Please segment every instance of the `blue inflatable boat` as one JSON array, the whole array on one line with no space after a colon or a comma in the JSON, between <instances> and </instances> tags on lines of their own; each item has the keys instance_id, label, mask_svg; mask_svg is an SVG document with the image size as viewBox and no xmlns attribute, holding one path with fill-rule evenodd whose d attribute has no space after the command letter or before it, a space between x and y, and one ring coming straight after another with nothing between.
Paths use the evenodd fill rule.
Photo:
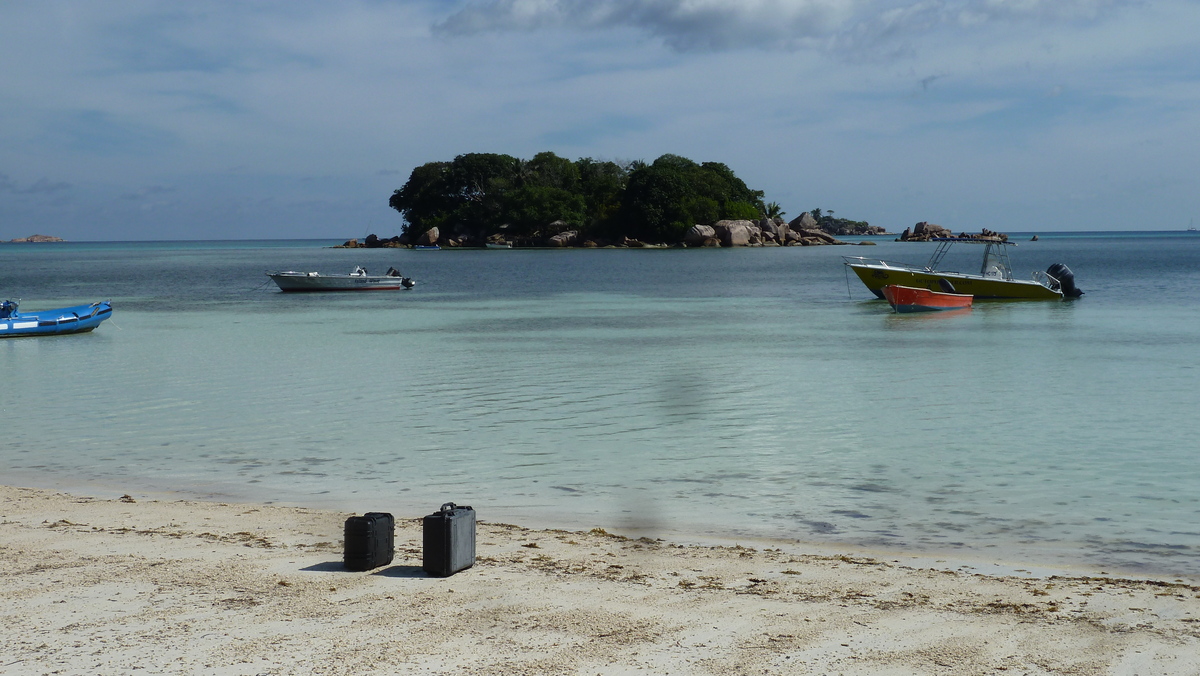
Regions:
<instances>
[{"instance_id":1,"label":"blue inflatable boat","mask_svg":"<svg viewBox=\"0 0 1200 676\"><path fill-rule=\"evenodd\" d=\"M18 301L7 300L0 303L0 338L90 332L111 316L112 309L109 301L102 301L86 305L31 312L19 312Z\"/></svg>"}]
</instances>

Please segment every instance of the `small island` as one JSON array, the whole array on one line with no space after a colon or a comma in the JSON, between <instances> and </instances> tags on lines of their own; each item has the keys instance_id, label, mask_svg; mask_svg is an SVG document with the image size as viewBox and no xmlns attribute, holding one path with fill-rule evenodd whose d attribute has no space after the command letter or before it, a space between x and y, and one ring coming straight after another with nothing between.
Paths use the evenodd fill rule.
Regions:
<instances>
[{"instance_id":1,"label":"small island","mask_svg":"<svg viewBox=\"0 0 1200 676\"><path fill-rule=\"evenodd\" d=\"M8 241L11 243L36 243L59 242L67 241L58 237L46 235L35 234L24 238L17 238Z\"/></svg>"},{"instance_id":2,"label":"small island","mask_svg":"<svg viewBox=\"0 0 1200 676\"><path fill-rule=\"evenodd\" d=\"M808 210L788 223L779 204L763 202L764 191L750 189L726 164L711 162L698 163L679 155L665 154L651 163L635 161L622 164L585 158L572 161L544 151L527 160L501 154L472 153L414 168L407 182L391 196L388 204L402 215L406 223L401 234L386 240L370 234L364 241L348 240L343 247L393 247L426 246L483 248L492 245L523 247L648 248L687 247L794 246L845 244L837 236L887 234L884 229L861 222L833 218L833 211Z\"/></svg>"},{"instance_id":3,"label":"small island","mask_svg":"<svg viewBox=\"0 0 1200 676\"><path fill-rule=\"evenodd\" d=\"M926 242L944 238L967 239L982 241L992 241L1005 242L1009 239L1007 234L995 232L985 228L979 233L961 233L956 235L949 229L942 226L922 221L917 223L911 228L906 228L895 241L909 242ZM1038 240L1036 234L1032 241Z\"/></svg>"}]
</instances>

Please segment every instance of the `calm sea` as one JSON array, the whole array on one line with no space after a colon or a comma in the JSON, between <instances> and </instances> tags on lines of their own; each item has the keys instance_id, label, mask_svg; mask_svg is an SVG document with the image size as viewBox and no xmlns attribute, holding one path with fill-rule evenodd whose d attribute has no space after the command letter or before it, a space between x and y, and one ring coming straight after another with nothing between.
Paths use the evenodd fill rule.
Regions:
<instances>
[{"instance_id":1,"label":"calm sea","mask_svg":"<svg viewBox=\"0 0 1200 676\"><path fill-rule=\"evenodd\" d=\"M0 244L0 295L21 299L27 311L111 298L114 316L91 335L0 340L0 472L4 483L143 494L169 491L214 499L274 502L418 516L449 500L474 506L484 520L682 536L776 539L1179 575L1200 575L1200 235L1182 233L1041 233L1037 243L1015 234L1014 268L1021 277L1060 261L1072 267L1085 297L1072 302L981 302L964 315L896 315L844 272L843 254L924 263L933 246L875 239L876 246L714 250L423 251L330 249L327 241ZM346 272L361 264L378 273L393 265L419 282L415 291L284 296L263 275L268 268Z\"/></svg>"}]
</instances>

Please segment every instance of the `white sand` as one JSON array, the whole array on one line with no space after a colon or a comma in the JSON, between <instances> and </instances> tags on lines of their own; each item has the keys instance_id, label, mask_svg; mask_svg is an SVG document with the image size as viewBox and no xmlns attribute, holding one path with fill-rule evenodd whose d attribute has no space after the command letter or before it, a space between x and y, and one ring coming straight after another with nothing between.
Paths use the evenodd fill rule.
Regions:
<instances>
[{"instance_id":1,"label":"white sand","mask_svg":"<svg viewBox=\"0 0 1200 676\"><path fill-rule=\"evenodd\" d=\"M369 573L348 573L341 568L341 531L345 513L291 508L187 502L101 500L33 489L0 487L0 674L563 674L826 674L1200 674L1200 587L1184 583L1093 577L992 577L851 556L801 555L736 547L705 547L623 539L600 532L537 531L499 524L480 523L477 566L447 579L428 578L420 571L420 515L409 515L397 523L397 557L391 566Z\"/></svg>"}]
</instances>

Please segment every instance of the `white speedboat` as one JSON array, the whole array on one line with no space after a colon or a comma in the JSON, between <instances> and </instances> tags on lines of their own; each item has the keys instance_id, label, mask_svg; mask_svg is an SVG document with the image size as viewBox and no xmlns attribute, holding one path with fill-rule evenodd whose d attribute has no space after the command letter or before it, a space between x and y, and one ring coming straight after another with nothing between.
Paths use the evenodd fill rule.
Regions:
<instances>
[{"instance_id":1,"label":"white speedboat","mask_svg":"<svg viewBox=\"0 0 1200 676\"><path fill-rule=\"evenodd\" d=\"M278 286L284 292L349 291L384 290L410 289L415 285L415 281L402 275L392 267L384 275L370 275L365 268L358 266L352 273L327 275L316 272L282 271L270 271L266 273Z\"/></svg>"}]
</instances>

